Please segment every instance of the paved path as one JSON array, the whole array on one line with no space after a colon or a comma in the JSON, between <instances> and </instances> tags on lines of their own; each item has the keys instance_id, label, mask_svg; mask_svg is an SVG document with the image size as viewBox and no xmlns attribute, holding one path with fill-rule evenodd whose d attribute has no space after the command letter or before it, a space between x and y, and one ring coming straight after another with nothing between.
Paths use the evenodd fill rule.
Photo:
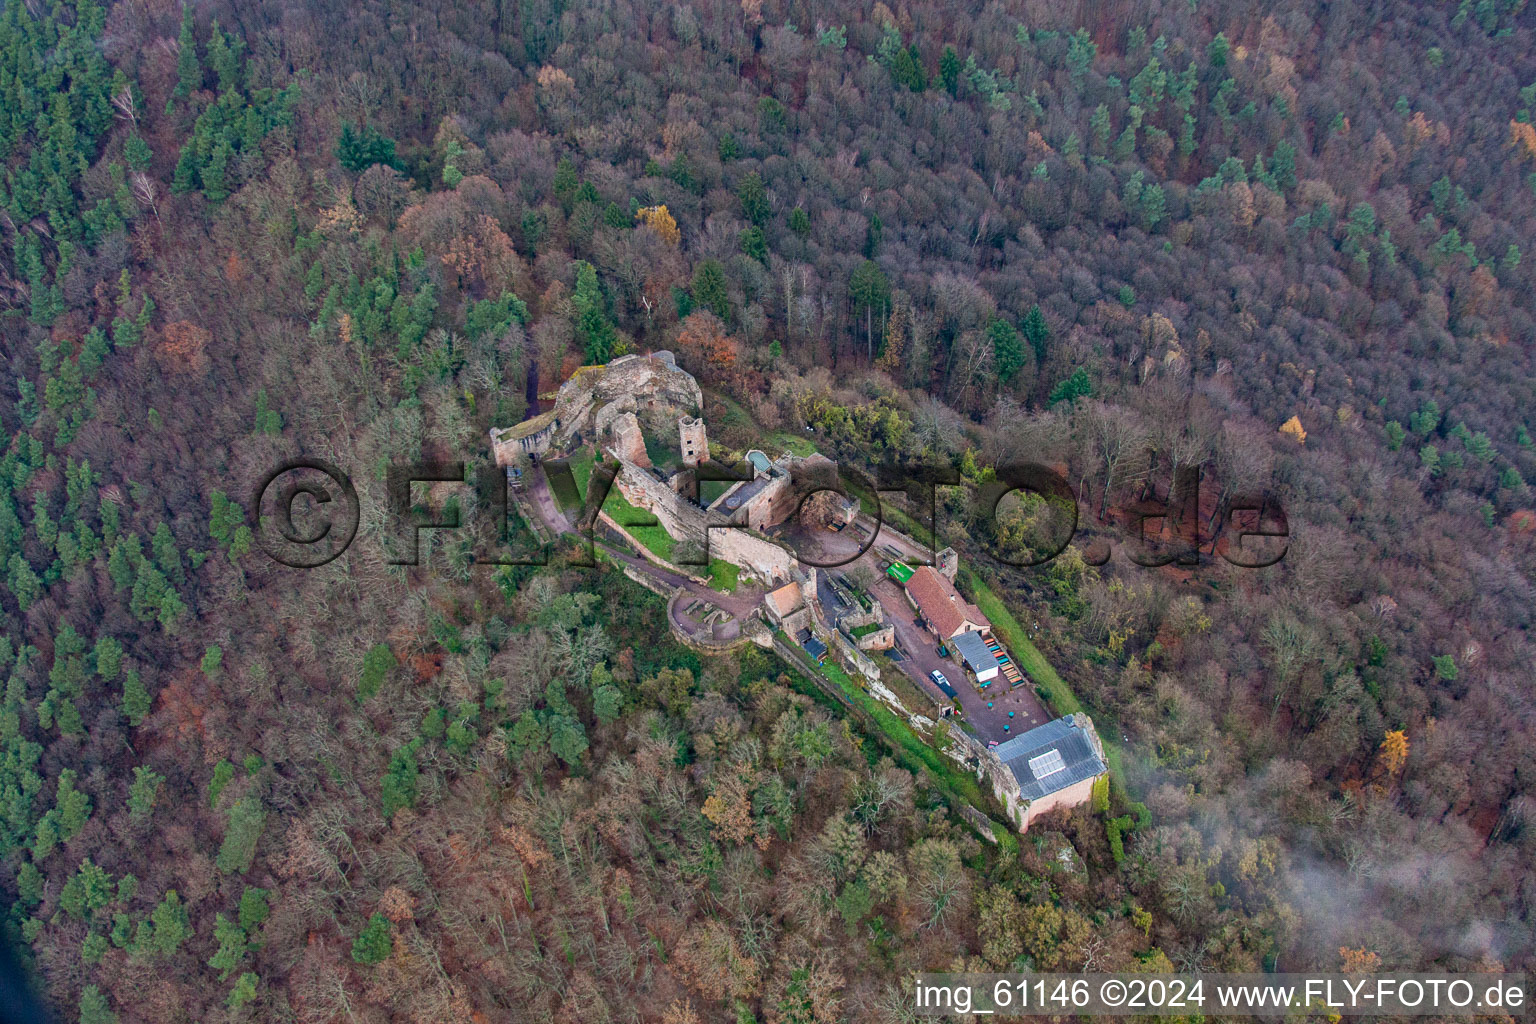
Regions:
<instances>
[{"instance_id":1,"label":"paved path","mask_svg":"<svg viewBox=\"0 0 1536 1024\"><path fill-rule=\"evenodd\" d=\"M876 581L870 594L881 602L889 621L895 626L899 647L908 657L898 664L921 690L942 703L947 700L928 674L935 670L941 671L957 692L956 700L972 730L984 741L1001 741L1053 719L1028 680L1011 690L1001 678L979 692L961 665L937 654L938 643L931 634L916 623L917 615L906 598L902 586L879 569L879 561L889 557L882 549L890 545L912 564L932 561L932 553L882 529L868 551L846 566L821 572L845 574L856 565L864 567ZM819 555L853 556L867 535L859 535L851 528L836 535L818 538ZM873 529L874 522L862 516L856 521L866 529ZM822 605L833 619L844 610Z\"/></svg>"},{"instance_id":2,"label":"paved path","mask_svg":"<svg viewBox=\"0 0 1536 1024\"><path fill-rule=\"evenodd\" d=\"M880 550L890 544L907 559L930 561L931 555L883 529L868 551L846 566L819 570L818 596L830 629L847 608L841 607L826 580L829 574L846 573L856 565L864 567L875 581L872 591L896 629L898 645L906 656L899 664L916 686L940 703L948 701L928 674L934 670L942 672L957 692L957 701L969 725L983 741L1003 740L1052 719L1028 681L1008 691L1005 681L996 681L983 692L976 689L961 666L937 654L937 641L921 627L899 584L879 570L879 560L888 556ZM672 588L679 588L730 613L740 623L762 602L762 588L744 586L730 594L717 591L683 574L669 570L636 554L597 539L596 543L612 558ZM529 472L528 493L535 511L555 535L575 534L571 518L559 510L542 471ZM838 534L818 537L818 561L836 561L828 555L852 556L864 540L851 528ZM674 607L673 626L692 636L698 624L683 617L683 610L692 602L680 599ZM859 523L869 530L875 524L861 516Z\"/></svg>"},{"instance_id":3,"label":"paved path","mask_svg":"<svg viewBox=\"0 0 1536 1024\"><path fill-rule=\"evenodd\" d=\"M546 526L557 536L570 531L571 523L568 517L558 509L558 505L549 489L547 480L541 468L535 466L523 474L527 484L526 491L532 502L533 507Z\"/></svg>"},{"instance_id":4,"label":"paved path","mask_svg":"<svg viewBox=\"0 0 1536 1024\"><path fill-rule=\"evenodd\" d=\"M687 593L705 600L731 614L738 625L761 603L763 591L759 587L741 586L733 593L723 593L696 581L686 574L671 571L629 551L595 538L595 543L613 559L658 581L670 588L681 588ZM560 511L548 487L543 472L528 473L531 478L527 490L535 511L554 535L577 535L569 517ZM696 632L697 624L682 617L683 611L691 602L681 599L676 605L672 623L691 636Z\"/></svg>"},{"instance_id":5,"label":"paved path","mask_svg":"<svg viewBox=\"0 0 1536 1024\"><path fill-rule=\"evenodd\" d=\"M761 588L750 586L739 586L735 592L729 593L718 591L687 576L664 568L628 551L599 539L595 542L612 558L672 587L680 587L693 595L707 600L716 606L729 612L738 619L744 618L761 603L763 592Z\"/></svg>"}]
</instances>

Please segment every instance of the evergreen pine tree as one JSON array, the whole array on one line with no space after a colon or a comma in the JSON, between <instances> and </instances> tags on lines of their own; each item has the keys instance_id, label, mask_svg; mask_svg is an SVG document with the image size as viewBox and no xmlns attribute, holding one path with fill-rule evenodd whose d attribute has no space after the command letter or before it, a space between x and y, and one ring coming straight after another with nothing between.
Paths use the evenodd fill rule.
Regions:
<instances>
[{"instance_id":1,"label":"evergreen pine tree","mask_svg":"<svg viewBox=\"0 0 1536 1024\"><path fill-rule=\"evenodd\" d=\"M946 45L941 55L939 66L939 78L946 90L952 95L956 95L962 63L952 45Z\"/></svg>"},{"instance_id":2,"label":"evergreen pine tree","mask_svg":"<svg viewBox=\"0 0 1536 1024\"><path fill-rule=\"evenodd\" d=\"M1020 328L1024 336L1029 342L1034 350L1037 363L1043 363L1046 355L1046 345L1050 337L1050 330L1038 305L1034 304L1021 322Z\"/></svg>"},{"instance_id":3,"label":"evergreen pine tree","mask_svg":"<svg viewBox=\"0 0 1536 1024\"><path fill-rule=\"evenodd\" d=\"M183 6L181 26L178 41L178 57L177 66L178 82L173 92L175 98L185 98L202 86L202 68L198 56L193 13L191 6Z\"/></svg>"}]
</instances>

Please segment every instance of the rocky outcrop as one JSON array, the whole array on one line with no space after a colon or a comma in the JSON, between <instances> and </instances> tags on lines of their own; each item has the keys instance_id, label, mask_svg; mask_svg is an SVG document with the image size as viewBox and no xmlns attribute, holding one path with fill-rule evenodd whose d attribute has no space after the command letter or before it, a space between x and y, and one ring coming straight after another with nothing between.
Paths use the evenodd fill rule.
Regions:
<instances>
[{"instance_id":1,"label":"rocky outcrop","mask_svg":"<svg viewBox=\"0 0 1536 1024\"><path fill-rule=\"evenodd\" d=\"M581 367L560 388L554 408L514 426L490 430L492 447L499 465L514 465L550 451L567 452L583 442L601 438L627 414L652 431L663 427L670 432L681 415L697 416L704 404L700 387L690 374L678 367L670 351L646 355L626 355L606 364ZM648 466L646 459L631 459ZM626 438L626 450L633 450Z\"/></svg>"},{"instance_id":2,"label":"rocky outcrop","mask_svg":"<svg viewBox=\"0 0 1536 1024\"><path fill-rule=\"evenodd\" d=\"M671 425L682 413L698 414L704 401L697 380L677 366L669 352L649 356L633 355L621 357L606 365L582 367L561 387L553 413L560 424L553 443L563 447L596 435L608 427L616 417L628 411L649 425L664 421Z\"/></svg>"}]
</instances>

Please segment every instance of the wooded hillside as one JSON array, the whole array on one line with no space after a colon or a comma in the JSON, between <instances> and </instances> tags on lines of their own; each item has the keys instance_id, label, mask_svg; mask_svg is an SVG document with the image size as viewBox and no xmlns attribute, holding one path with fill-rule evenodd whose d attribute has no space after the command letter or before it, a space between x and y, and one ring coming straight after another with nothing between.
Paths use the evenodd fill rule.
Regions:
<instances>
[{"instance_id":1,"label":"wooded hillside","mask_svg":"<svg viewBox=\"0 0 1536 1024\"><path fill-rule=\"evenodd\" d=\"M909 1019L907 976L928 969L1530 968L1536 874L1531 647L1536 301L1536 25L1524 0L1429 3L804 3L195 3L6 2L0 20L0 619L0 878L7 931L61 1020L86 1022L472 1020L818 1022ZM931 778L902 766L792 671L762 654L707 660L669 641L662 603L611 570L473 566L470 541L439 534L418 569L386 565L385 469L391 462L488 458L486 438L583 364L665 347L706 386L711 438L726 449L809 443L853 469L893 460L956 466L966 486L943 490L944 537L963 553L962 593L996 592L1125 758L1126 791L995 846L960 822ZM1280 565L1143 568L1129 562L1114 510L1156 497L1188 466L1204 466L1210 502L1266 490L1283 503L1293 538ZM262 553L245 521L256 481L297 453L346 467L366 509L355 545L322 569L288 570ZM1079 541L1047 567L1008 569L985 552L1036 525L1028 505L994 528L968 499L998 465L1024 460L1063 466L1079 498Z\"/></svg>"}]
</instances>

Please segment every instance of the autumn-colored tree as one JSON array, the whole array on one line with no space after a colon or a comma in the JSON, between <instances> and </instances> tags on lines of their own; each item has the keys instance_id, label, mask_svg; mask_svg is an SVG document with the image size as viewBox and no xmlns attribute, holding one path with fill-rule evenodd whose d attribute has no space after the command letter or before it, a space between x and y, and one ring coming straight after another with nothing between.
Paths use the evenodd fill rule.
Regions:
<instances>
[{"instance_id":1,"label":"autumn-colored tree","mask_svg":"<svg viewBox=\"0 0 1536 1024\"><path fill-rule=\"evenodd\" d=\"M877 367L886 372L895 375L902 369L906 358L907 336L910 329L910 311L904 296L898 293L893 299L889 316L886 322L880 354L876 362Z\"/></svg>"},{"instance_id":2,"label":"autumn-colored tree","mask_svg":"<svg viewBox=\"0 0 1536 1024\"><path fill-rule=\"evenodd\" d=\"M188 320L178 320L166 325L162 332L162 342L157 351L163 364L169 369L179 372L192 372L204 370L209 362L205 351L212 338L212 332Z\"/></svg>"},{"instance_id":3,"label":"autumn-colored tree","mask_svg":"<svg viewBox=\"0 0 1536 1024\"><path fill-rule=\"evenodd\" d=\"M1389 784L1398 777L1406 761L1409 750L1409 741L1405 730L1393 730L1387 732L1379 748L1378 757L1378 767L1383 777Z\"/></svg>"},{"instance_id":4,"label":"autumn-colored tree","mask_svg":"<svg viewBox=\"0 0 1536 1024\"><path fill-rule=\"evenodd\" d=\"M644 227L650 228L663 241L670 245L677 246L680 241L680 232L676 222L665 204L640 208L636 213L636 217Z\"/></svg>"},{"instance_id":5,"label":"autumn-colored tree","mask_svg":"<svg viewBox=\"0 0 1536 1024\"><path fill-rule=\"evenodd\" d=\"M481 215L474 218L466 232L454 238L440 258L444 266L462 287L475 286L492 287L495 283L506 281L519 263L510 238L490 216Z\"/></svg>"},{"instance_id":6,"label":"autumn-colored tree","mask_svg":"<svg viewBox=\"0 0 1536 1024\"><path fill-rule=\"evenodd\" d=\"M1356 948L1340 947L1339 952L1341 960L1340 972L1347 974L1371 974L1379 970L1381 965L1381 958L1379 954L1364 948Z\"/></svg>"},{"instance_id":7,"label":"autumn-colored tree","mask_svg":"<svg viewBox=\"0 0 1536 1024\"><path fill-rule=\"evenodd\" d=\"M753 839L756 826L752 814L752 794L748 779L744 778L741 772L727 770L716 782L714 791L704 802L702 813L714 826L712 833L716 838L724 842L740 844Z\"/></svg>"},{"instance_id":8,"label":"autumn-colored tree","mask_svg":"<svg viewBox=\"0 0 1536 1024\"><path fill-rule=\"evenodd\" d=\"M1526 155L1536 158L1536 127L1529 123L1517 121L1510 121L1512 143L1518 146Z\"/></svg>"},{"instance_id":9,"label":"autumn-colored tree","mask_svg":"<svg viewBox=\"0 0 1536 1024\"><path fill-rule=\"evenodd\" d=\"M1010 966L1024 950L1023 937L1025 922L1024 908L1012 892L1002 887L991 887L981 893L976 903L979 912L978 935L982 945L982 954L994 969L1002 970Z\"/></svg>"},{"instance_id":10,"label":"autumn-colored tree","mask_svg":"<svg viewBox=\"0 0 1536 1024\"><path fill-rule=\"evenodd\" d=\"M688 983L708 999L720 1000L728 997L742 999L755 995L761 983L759 964L752 958L744 954L736 938L724 922L716 920L697 923L686 932L674 951L673 965Z\"/></svg>"},{"instance_id":11,"label":"autumn-colored tree","mask_svg":"<svg viewBox=\"0 0 1536 1024\"><path fill-rule=\"evenodd\" d=\"M501 226L506 216L506 199L500 188L483 175L468 175L452 190L433 191L424 200L400 213L395 236L401 251L407 252L419 246L430 258L436 259L461 287L499 294L504 291L532 292L525 278L526 268Z\"/></svg>"},{"instance_id":12,"label":"autumn-colored tree","mask_svg":"<svg viewBox=\"0 0 1536 1024\"><path fill-rule=\"evenodd\" d=\"M379 911L392 922L400 924L413 918L415 899L406 889L398 885L387 888L379 900Z\"/></svg>"},{"instance_id":13,"label":"autumn-colored tree","mask_svg":"<svg viewBox=\"0 0 1536 1024\"><path fill-rule=\"evenodd\" d=\"M673 1000L663 1012L661 1020L663 1024L701 1024L700 1017L693 1007L691 1000Z\"/></svg>"},{"instance_id":14,"label":"autumn-colored tree","mask_svg":"<svg viewBox=\"0 0 1536 1024\"><path fill-rule=\"evenodd\" d=\"M726 333L725 326L719 318L708 310L699 310L690 314L680 325L674 347L689 366L698 368L698 376L707 381L722 382L729 379L736 365L738 342Z\"/></svg>"},{"instance_id":15,"label":"autumn-colored tree","mask_svg":"<svg viewBox=\"0 0 1536 1024\"><path fill-rule=\"evenodd\" d=\"M575 87L574 81L568 73L557 67L546 65L538 70L536 77L539 86L541 90L565 97L574 93Z\"/></svg>"},{"instance_id":16,"label":"autumn-colored tree","mask_svg":"<svg viewBox=\"0 0 1536 1024\"><path fill-rule=\"evenodd\" d=\"M828 956L818 956L813 959L793 962L776 974L763 1000L766 1024L832 1024L843 1019L842 1006L844 978Z\"/></svg>"}]
</instances>

